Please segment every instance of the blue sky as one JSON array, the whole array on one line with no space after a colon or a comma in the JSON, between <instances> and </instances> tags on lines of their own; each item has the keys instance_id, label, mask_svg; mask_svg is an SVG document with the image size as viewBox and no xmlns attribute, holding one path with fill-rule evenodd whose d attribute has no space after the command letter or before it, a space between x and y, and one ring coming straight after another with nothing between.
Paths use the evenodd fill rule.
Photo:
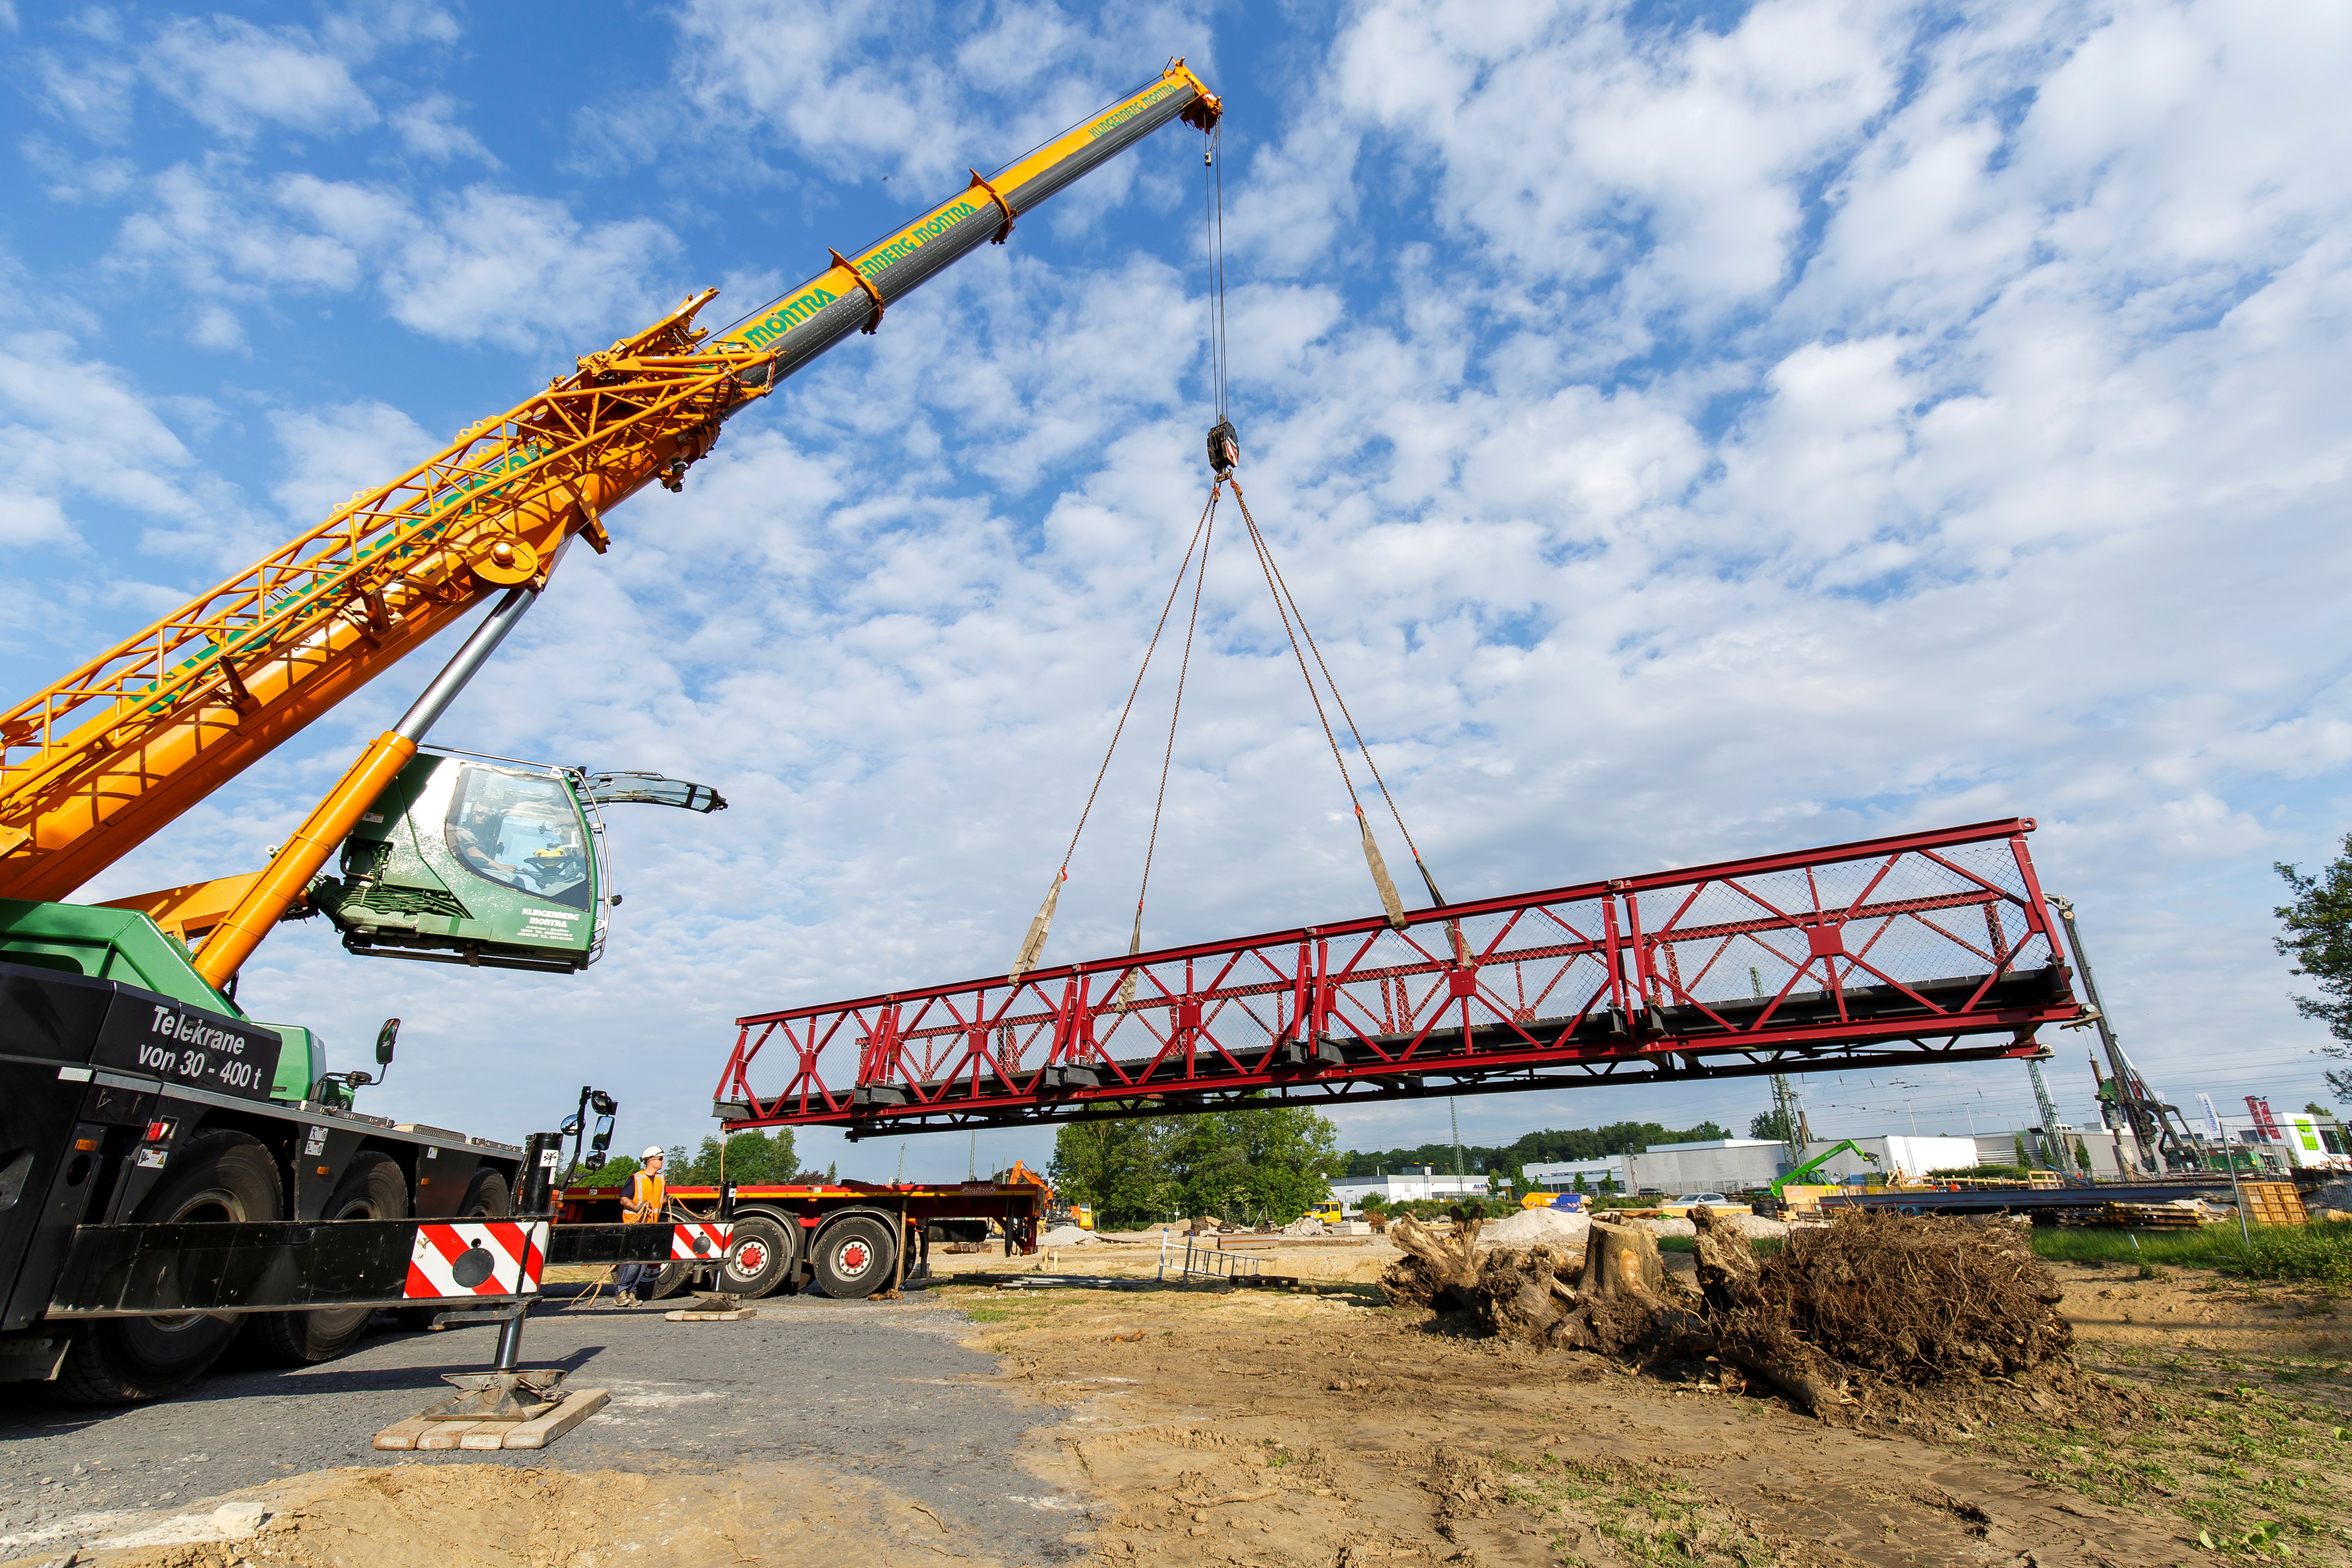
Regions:
<instances>
[{"instance_id":1,"label":"blue sky","mask_svg":"<svg viewBox=\"0 0 2352 1568\"><path fill-rule=\"evenodd\" d=\"M1234 398L1253 495L1444 887L1475 896L2011 814L2034 816L2043 879L2079 903L2125 1042L2171 1096L2310 1098L2318 1065L2270 939L2277 860L2318 860L2347 829L2345 561L2352 21L2309 6L1458 5L816 5L0 7L12 194L0 220L0 674L26 692L703 286L727 321L1184 56L1223 92ZM736 803L719 818L615 817L624 906L606 963L567 980L349 959L320 928L281 930L247 971L247 1002L358 1048L387 1012L409 1020L379 1110L513 1136L551 1121L586 1080L621 1096L626 1142L696 1138L738 1013L1003 970L1054 868L1201 500L1206 402L1199 138L1172 129L1039 211L733 426L677 498L651 490L613 516L614 552L578 558L435 738L456 746L707 779ZM1365 912L1372 896L1280 634L1230 550L1213 561L1145 939L1165 943ZM249 868L429 674L428 655L329 719L89 889L99 898ZM1121 948L1150 808L1150 747L1128 746L1087 835L1049 952L1070 959ZM1840 1133L2028 1120L2022 1071L1999 1068L1811 1090ZM1761 1086L1465 1100L1465 1138L1633 1117L1746 1123ZM1350 1112L1342 1137L1370 1147L1443 1135L1443 1102ZM2061 1036L2053 1081L2074 1121L2092 1121L2080 1036ZM855 1174L893 1174L900 1145L803 1139ZM906 1140L910 1173L961 1173L964 1140ZM981 1159L1041 1158L1051 1134L997 1132Z\"/></svg>"}]
</instances>

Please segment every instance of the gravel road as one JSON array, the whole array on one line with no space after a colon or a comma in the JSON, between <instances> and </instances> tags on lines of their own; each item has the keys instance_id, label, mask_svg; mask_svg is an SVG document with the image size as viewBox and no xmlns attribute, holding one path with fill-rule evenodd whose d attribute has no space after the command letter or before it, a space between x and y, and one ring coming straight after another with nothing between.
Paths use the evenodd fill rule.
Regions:
<instances>
[{"instance_id":1,"label":"gravel road","mask_svg":"<svg viewBox=\"0 0 2352 1568\"><path fill-rule=\"evenodd\" d=\"M323 1468L415 1463L551 1464L570 1470L725 1469L753 1461L799 1461L885 1485L1034 1562L1069 1555L1061 1535L1086 1521L1085 1500L1054 1497L1013 1458L1029 1430L1063 1420L1064 1411L1022 1404L988 1384L993 1359L955 1342L970 1327L961 1313L912 1295L903 1303L833 1301L817 1296L767 1299L757 1319L732 1323L670 1324L655 1309L559 1310L551 1301L532 1315L523 1336L523 1364L570 1368L572 1385L611 1389L613 1404L549 1449L535 1454L376 1453L372 1436L446 1394L439 1373L484 1370L493 1352L494 1328L373 1334L348 1357L313 1368L213 1372L175 1399L103 1412L52 1405L0 1384L0 1558L65 1549L205 1498Z\"/></svg>"}]
</instances>

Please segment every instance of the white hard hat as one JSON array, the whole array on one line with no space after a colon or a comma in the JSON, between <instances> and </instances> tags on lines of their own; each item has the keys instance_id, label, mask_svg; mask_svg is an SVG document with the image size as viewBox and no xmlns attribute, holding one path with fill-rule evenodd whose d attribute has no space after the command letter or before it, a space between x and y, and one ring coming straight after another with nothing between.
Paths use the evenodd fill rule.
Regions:
<instances>
[{"instance_id":1,"label":"white hard hat","mask_svg":"<svg viewBox=\"0 0 2352 1568\"><path fill-rule=\"evenodd\" d=\"M665 1151L659 1146L648 1146L640 1156L641 1160L647 1160L658 1157L665 1157Z\"/></svg>"}]
</instances>

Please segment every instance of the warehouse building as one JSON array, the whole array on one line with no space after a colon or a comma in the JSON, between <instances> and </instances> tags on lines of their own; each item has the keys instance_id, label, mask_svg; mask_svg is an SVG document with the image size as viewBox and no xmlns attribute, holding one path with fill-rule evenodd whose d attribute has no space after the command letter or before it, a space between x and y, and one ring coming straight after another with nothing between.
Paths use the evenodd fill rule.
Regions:
<instances>
[{"instance_id":1,"label":"warehouse building","mask_svg":"<svg viewBox=\"0 0 2352 1568\"><path fill-rule=\"evenodd\" d=\"M1365 1177L1337 1178L1329 1184L1330 1196L1349 1209L1360 1208L1365 1196L1376 1194L1390 1205L1429 1199L1455 1199L1486 1196L1488 1191L1488 1177L1481 1173L1460 1176L1435 1173L1432 1167L1423 1166L1401 1173Z\"/></svg>"},{"instance_id":2,"label":"warehouse building","mask_svg":"<svg viewBox=\"0 0 2352 1568\"><path fill-rule=\"evenodd\" d=\"M1576 1175L1584 1175L1587 1189L1598 1189L1606 1182L1625 1193L1669 1195L1711 1191L1729 1193L1766 1188L1794 1166L1786 1144L1773 1140L1724 1139L1655 1144L1640 1153L1604 1160L1525 1167L1524 1173L1534 1186L1553 1191L1573 1190ZM1962 1137L1886 1135L1852 1141L1876 1159L1875 1163L1845 1151L1823 1164L1813 1179L1829 1184L1868 1174L1921 1176L1933 1170L1971 1168L1983 1161L1979 1144L1997 1142ZM1805 1147L1807 1160L1835 1146L1836 1141L1815 1141ZM2011 1159L2003 1133L2000 1163Z\"/></svg>"}]
</instances>

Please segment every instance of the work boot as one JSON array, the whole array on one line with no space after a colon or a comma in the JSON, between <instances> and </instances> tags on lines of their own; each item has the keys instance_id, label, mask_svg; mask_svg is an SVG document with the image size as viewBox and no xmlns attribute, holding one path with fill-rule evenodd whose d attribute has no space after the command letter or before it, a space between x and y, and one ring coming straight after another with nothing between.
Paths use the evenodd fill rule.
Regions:
<instances>
[{"instance_id":1,"label":"work boot","mask_svg":"<svg viewBox=\"0 0 2352 1568\"><path fill-rule=\"evenodd\" d=\"M635 1304L635 1298L633 1292L622 1291L616 1294L615 1305L622 1310L633 1309Z\"/></svg>"}]
</instances>

